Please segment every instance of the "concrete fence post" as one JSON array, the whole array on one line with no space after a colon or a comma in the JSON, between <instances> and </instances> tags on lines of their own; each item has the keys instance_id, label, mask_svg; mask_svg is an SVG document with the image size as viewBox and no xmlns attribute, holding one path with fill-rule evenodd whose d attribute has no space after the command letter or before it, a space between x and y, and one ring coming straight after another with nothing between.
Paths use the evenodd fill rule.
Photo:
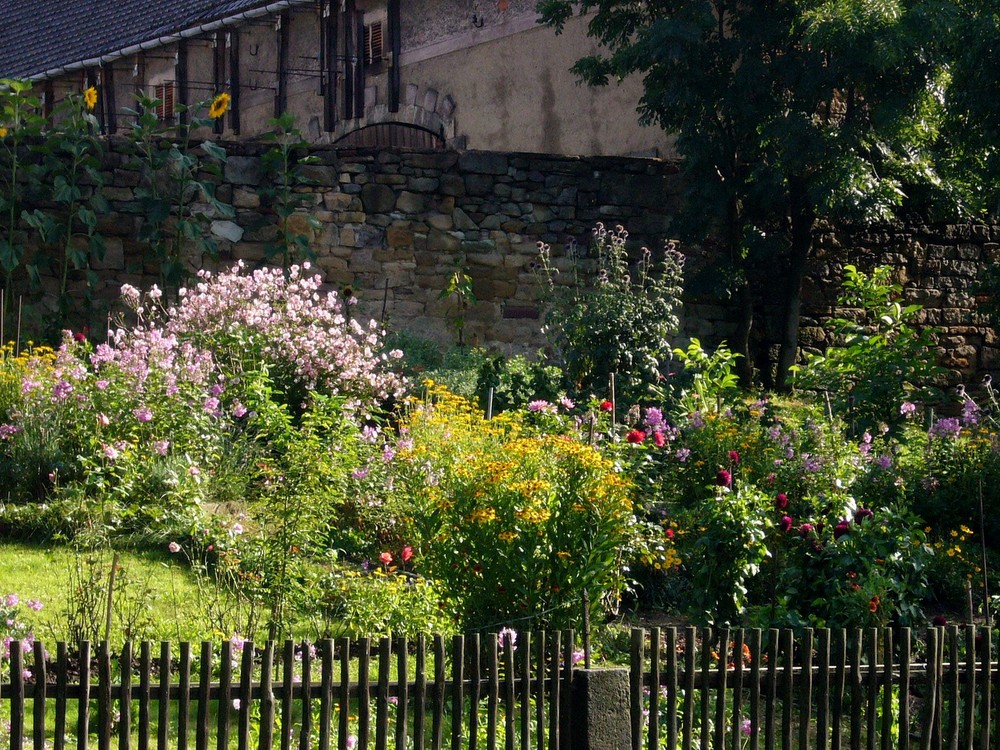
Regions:
<instances>
[{"instance_id":1,"label":"concrete fence post","mask_svg":"<svg viewBox=\"0 0 1000 750\"><path fill-rule=\"evenodd\" d=\"M629 670L622 668L604 669L576 669L573 673L570 707L571 745L572 750L629 750L632 746L629 697Z\"/></svg>"}]
</instances>

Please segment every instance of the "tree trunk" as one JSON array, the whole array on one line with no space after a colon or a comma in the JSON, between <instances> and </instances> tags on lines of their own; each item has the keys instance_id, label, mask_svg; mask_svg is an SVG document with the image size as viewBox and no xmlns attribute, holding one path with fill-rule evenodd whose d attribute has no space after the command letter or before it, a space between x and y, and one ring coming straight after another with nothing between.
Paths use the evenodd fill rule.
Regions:
<instances>
[{"instance_id":1,"label":"tree trunk","mask_svg":"<svg viewBox=\"0 0 1000 750\"><path fill-rule=\"evenodd\" d=\"M744 388L750 388L753 384L754 373L753 358L750 349L750 338L754 320L754 313L752 293L748 282L743 282L738 291L739 317L733 339L733 351L741 355L736 361L736 371L741 383Z\"/></svg>"},{"instance_id":2,"label":"tree trunk","mask_svg":"<svg viewBox=\"0 0 1000 750\"><path fill-rule=\"evenodd\" d=\"M789 370L797 359L799 329L801 314L801 293L808 260L812 247L812 230L815 217L806 197L804 181L800 179L789 179L789 197L791 240L790 253L782 331L781 345L776 375L776 387L780 390L787 390Z\"/></svg>"}]
</instances>

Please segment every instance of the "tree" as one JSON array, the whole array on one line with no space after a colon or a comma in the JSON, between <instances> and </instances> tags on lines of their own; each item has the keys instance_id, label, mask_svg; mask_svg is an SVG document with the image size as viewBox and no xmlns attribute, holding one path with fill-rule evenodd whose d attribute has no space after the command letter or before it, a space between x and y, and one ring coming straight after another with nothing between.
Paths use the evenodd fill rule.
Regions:
<instances>
[{"instance_id":1,"label":"tree","mask_svg":"<svg viewBox=\"0 0 1000 750\"><path fill-rule=\"evenodd\" d=\"M634 74L643 76L644 93L638 105L640 120L675 133L687 178L687 195L679 223L689 239L713 235L727 250L743 320L732 348L748 356L756 303L747 275L754 264L784 271L783 317L775 384L781 387L796 358L802 287L817 221L885 221L904 205L910 186L927 186L932 194L940 182L934 159L945 111L948 49L955 14L950 0L771 0L760 2L721 0L540 0L538 8L544 22L559 31L575 12L590 13L588 34L600 43L601 53L580 59L573 69L587 84L600 85Z\"/></svg>"}]
</instances>

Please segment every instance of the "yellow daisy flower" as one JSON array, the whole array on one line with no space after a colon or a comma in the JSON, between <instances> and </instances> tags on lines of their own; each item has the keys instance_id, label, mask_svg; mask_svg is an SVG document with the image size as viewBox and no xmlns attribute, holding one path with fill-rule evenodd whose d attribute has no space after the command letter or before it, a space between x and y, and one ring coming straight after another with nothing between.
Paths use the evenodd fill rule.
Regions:
<instances>
[{"instance_id":1,"label":"yellow daisy flower","mask_svg":"<svg viewBox=\"0 0 1000 750\"><path fill-rule=\"evenodd\" d=\"M6 137L8 133L7 129L3 127L0 127L0 138Z\"/></svg>"},{"instance_id":2,"label":"yellow daisy flower","mask_svg":"<svg viewBox=\"0 0 1000 750\"><path fill-rule=\"evenodd\" d=\"M228 110L231 99L230 94L224 92L217 95L212 101L209 110L209 117L213 119L217 119L223 116Z\"/></svg>"},{"instance_id":3,"label":"yellow daisy flower","mask_svg":"<svg viewBox=\"0 0 1000 750\"><path fill-rule=\"evenodd\" d=\"M85 90L83 95L85 107L89 110L93 110L95 107L97 102L98 96L96 87L92 86Z\"/></svg>"}]
</instances>

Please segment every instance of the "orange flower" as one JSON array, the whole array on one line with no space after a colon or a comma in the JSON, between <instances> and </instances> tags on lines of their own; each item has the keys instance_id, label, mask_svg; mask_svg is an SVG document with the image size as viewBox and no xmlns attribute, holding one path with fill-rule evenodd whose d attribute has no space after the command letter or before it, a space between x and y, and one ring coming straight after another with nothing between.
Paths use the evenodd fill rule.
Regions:
<instances>
[{"instance_id":1,"label":"orange flower","mask_svg":"<svg viewBox=\"0 0 1000 750\"><path fill-rule=\"evenodd\" d=\"M876 595L872 597L869 603L869 608L870 612L875 613L878 609L880 605L880 596Z\"/></svg>"}]
</instances>

